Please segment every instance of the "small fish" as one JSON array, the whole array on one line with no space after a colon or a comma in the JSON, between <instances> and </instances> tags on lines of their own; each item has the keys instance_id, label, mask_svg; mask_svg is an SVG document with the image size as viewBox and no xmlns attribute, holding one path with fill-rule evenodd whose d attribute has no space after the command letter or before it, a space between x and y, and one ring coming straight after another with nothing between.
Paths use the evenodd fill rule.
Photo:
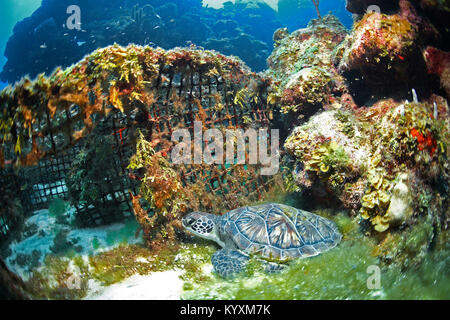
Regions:
<instances>
[{"instance_id":1,"label":"small fish","mask_svg":"<svg viewBox=\"0 0 450 320\"><path fill-rule=\"evenodd\" d=\"M40 48L45 49L47 48L47 45L45 43L41 45Z\"/></svg>"},{"instance_id":2,"label":"small fish","mask_svg":"<svg viewBox=\"0 0 450 320\"><path fill-rule=\"evenodd\" d=\"M403 61L404 60L406 59L402 56L400 54L399 56L398 54L398 58Z\"/></svg>"}]
</instances>

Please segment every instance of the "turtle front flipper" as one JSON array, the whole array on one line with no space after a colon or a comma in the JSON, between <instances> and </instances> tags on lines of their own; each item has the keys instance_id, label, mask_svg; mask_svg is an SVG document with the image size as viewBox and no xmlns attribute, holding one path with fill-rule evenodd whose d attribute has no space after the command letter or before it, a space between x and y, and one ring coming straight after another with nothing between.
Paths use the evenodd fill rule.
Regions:
<instances>
[{"instance_id":1,"label":"turtle front flipper","mask_svg":"<svg viewBox=\"0 0 450 320\"><path fill-rule=\"evenodd\" d=\"M214 253L211 260L215 271L217 273L224 278L231 278L244 271L247 264L250 258L236 250L224 249L218 251Z\"/></svg>"}]
</instances>

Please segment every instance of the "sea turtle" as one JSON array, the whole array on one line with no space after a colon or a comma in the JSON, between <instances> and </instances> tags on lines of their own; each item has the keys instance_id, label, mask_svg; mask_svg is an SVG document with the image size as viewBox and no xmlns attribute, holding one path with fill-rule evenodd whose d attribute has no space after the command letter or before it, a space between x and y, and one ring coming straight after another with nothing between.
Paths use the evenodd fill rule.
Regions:
<instances>
[{"instance_id":1,"label":"sea turtle","mask_svg":"<svg viewBox=\"0 0 450 320\"><path fill-rule=\"evenodd\" d=\"M221 216L203 212L192 212L182 219L183 226L193 234L214 241L223 248L212 255L212 263L216 272L224 278L233 276L243 271L250 257L254 253L263 261L268 271L282 269L285 263L293 259L315 256L336 246L340 241L342 237L334 222L312 213L281 204L271 203L261 205L241 207L228 212Z\"/></svg>"}]
</instances>

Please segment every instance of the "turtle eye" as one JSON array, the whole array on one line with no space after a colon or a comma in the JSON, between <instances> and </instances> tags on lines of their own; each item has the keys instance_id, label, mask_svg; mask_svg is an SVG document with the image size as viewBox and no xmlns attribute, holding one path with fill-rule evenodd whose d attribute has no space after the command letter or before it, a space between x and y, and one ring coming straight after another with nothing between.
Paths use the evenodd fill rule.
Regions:
<instances>
[{"instance_id":1,"label":"turtle eye","mask_svg":"<svg viewBox=\"0 0 450 320\"><path fill-rule=\"evenodd\" d=\"M189 217L186 219L186 223L189 225L195 224L193 223L197 220L191 217Z\"/></svg>"}]
</instances>

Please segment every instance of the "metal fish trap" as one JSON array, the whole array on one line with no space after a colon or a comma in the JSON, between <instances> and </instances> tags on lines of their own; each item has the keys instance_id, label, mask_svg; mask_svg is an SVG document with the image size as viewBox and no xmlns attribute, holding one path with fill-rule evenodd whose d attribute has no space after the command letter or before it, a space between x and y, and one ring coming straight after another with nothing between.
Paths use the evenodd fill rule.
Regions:
<instances>
[{"instance_id":1,"label":"metal fish trap","mask_svg":"<svg viewBox=\"0 0 450 320\"><path fill-rule=\"evenodd\" d=\"M96 51L66 70L56 69L50 77L39 76L34 82L26 79L0 93L0 139L2 143L0 162L5 167L14 166L26 180L27 188L17 194L28 201L30 210L45 207L50 199L59 198L70 200L77 207L77 220L80 225L91 226L117 221L133 211L149 239L155 230L163 237L172 237L181 213L193 209L214 211L218 213L261 198L273 185L275 178L259 175L259 165L237 164L190 164L176 165L170 162L170 156L174 143L171 138L175 130L186 129L193 135L194 121L200 121L205 129L215 128L223 132L227 129L269 128L271 111L266 102L268 81L252 72L240 61L211 51L178 48L169 51L147 47L129 46L125 48L116 45Z\"/></svg>"}]
</instances>

